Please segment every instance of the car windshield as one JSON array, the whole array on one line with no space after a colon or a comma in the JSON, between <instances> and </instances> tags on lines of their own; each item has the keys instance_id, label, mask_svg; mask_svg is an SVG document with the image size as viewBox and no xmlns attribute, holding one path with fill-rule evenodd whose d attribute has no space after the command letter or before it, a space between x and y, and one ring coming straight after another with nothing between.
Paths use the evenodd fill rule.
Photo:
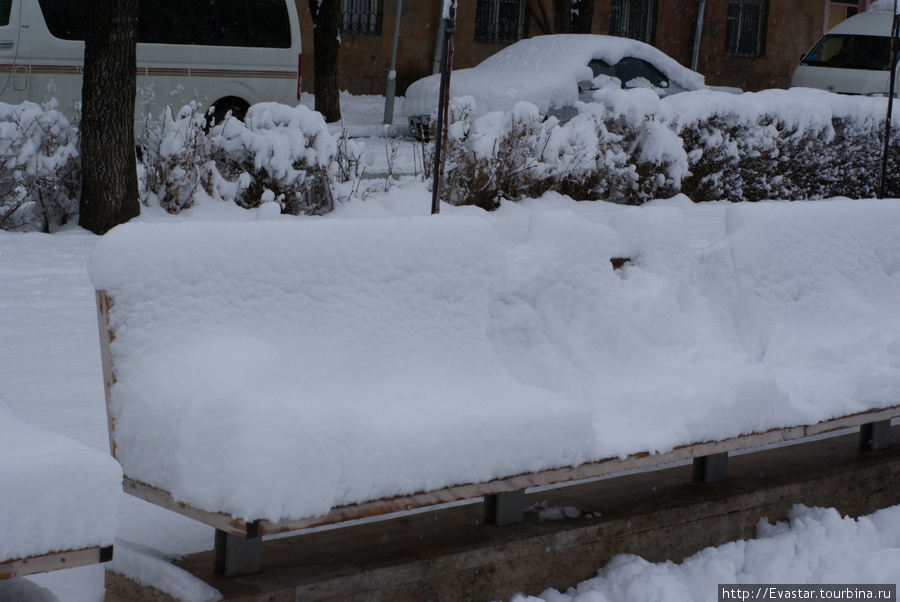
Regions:
<instances>
[{"instance_id":1,"label":"car windshield","mask_svg":"<svg viewBox=\"0 0 900 602\"><path fill-rule=\"evenodd\" d=\"M830 35L822 38L804 58L800 63L804 65L838 68L884 71L890 69L890 38L881 36L843 35Z\"/></svg>"},{"instance_id":2,"label":"car windshield","mask_svg":"<svg viewBox=\"0 0 900 602\"><path fill-rule=\"evenodd\" d=\"M588 65L591 69L595 78L601 75L618 78L623 83L623 87L644 87L648 84L653 87L660 88L668 87L668 82L665 76L655 67L644 60L632 57L625 57L613 66L599 59L591 60ZM633 81L640 83L632 85Z\"/></svg>"}]
</instances>

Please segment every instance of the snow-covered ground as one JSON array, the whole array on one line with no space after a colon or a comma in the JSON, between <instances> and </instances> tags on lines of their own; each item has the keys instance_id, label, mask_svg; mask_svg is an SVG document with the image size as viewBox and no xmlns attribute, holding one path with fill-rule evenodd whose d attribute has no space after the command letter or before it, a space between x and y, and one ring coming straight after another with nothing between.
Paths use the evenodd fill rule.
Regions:
<instances>
[{"instance_id":1,"label":"snow-covered ground","mask_svg":"<svg viewBox=\"0 0 900 602\"><path fill-rule=\"evenodd\" d=\"M70 437L100 451L108 448L94 293L87 271L88 258L98 238L74 226L52 235L0 233L0 338L0 392L18 419ZM574 599L583 602L611 600L715 600L717 583L900 583L900 508L891 508L859 520L841 518L834 510L796 508L789 525L760 525L757 539L705 550L679 564L649 564L635 557L620 557L602 569L599 577L563 594L547 591L541 596L549 602ZM190 600L215 599L215 593L160 560L212 548L213 529L125 495L121 503L115 565L120 570ZM489 218L501 244L511 247L526 237L536 223L550 233L557 224L572 226L572 218L619 225L620 231L641 224L632 220L633 210L602 203L578 203L552 194L541 199L503 206ZM0 600L29 600L98 601L103 599L103 567L95 565L0 583ZM400 178L386 193L383 184L373 186L366 198L343 203L327 218L283 218L331 220L427 215L432 201L424 183L408 176ZM711 270L725 256L716 257L715 245L726 233L727 204L692 205L684 198L655 202L653 208L667 215L680 214L682 252L709 253ZM383 113L383 98L342 96L342 105L349 133L365 136L364 162L374 169L387 167L388 142L378 137ZM877 345L845 338L835 347L821 341L821 363L849 360L853 353L879 348L885 361L897 352L897 343L887 339L900 328L896 313L876 312L878 281L872 280L866 304L873 311L853 314L882 335ZM246 211L230 206L202 203L176 218L147 209L140 222L232 221L274 217L266 211ZM795 347L778 332L761 333L762 321L745 334L766 335L765 341L745 341L748 345L768 343L758 351L788 357ZM857 264L860 270L881 269L887 289L899 272L891 254L876 253ZM416 167L411 143L394 157L394 173L413 173ZM782 382L815 381L817 365L808 365L809 371L782 375ZM483 218L478 209L443 207L442 214ZM883 383L889 391L900 370L888 361L884 364ZM766 317L778 299L760 298L758 319ZM853 307L861 308L859 296L828 289ZM663 280L648 279L645 291L665 292ZM788 277L775 261L768 276L775 279ZM841 251L861 258L865 250L848 246ZM683 350L688 346L671 329L672 343ZM882 240L878 249L896 252L896 246ZM811 248L826 251L828 240L821 240ZM771 204L773 215L780 210L780 204ZM766 214L766 205L760 205L757 212ZM797 294L809 292L798 284Z\"/></svg>"}]
</instances>

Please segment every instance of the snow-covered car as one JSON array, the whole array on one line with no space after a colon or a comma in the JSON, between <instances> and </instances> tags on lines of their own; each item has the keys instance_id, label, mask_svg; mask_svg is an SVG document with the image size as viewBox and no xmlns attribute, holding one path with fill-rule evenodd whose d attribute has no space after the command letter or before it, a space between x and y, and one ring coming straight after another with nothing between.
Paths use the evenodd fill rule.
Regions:
<instances>
[{"instance_id":1,"label":"snow-covered car","mask_svg":"<svg viewBox=\"0 0 900 602\"><path fill-rule=\"evenodd\" d=\"M525 39L509 46L472 68L453 70L450 81L450 98L468 96L474 98L476 114L509 109L517 102L524 100L535 104L543 116L555 115L563 121L576 114L576 101L591 101L595 90L612 85L625 88L644 87L651 88L661 97L684 91L706 88L703 76L685 67L653 46L631 39L591 34L556 34ZM420 135L427 130L433 113L438 107L440 73L416 81L407 89L402 110L414 135Z\"/></svg>"}]
</instances>

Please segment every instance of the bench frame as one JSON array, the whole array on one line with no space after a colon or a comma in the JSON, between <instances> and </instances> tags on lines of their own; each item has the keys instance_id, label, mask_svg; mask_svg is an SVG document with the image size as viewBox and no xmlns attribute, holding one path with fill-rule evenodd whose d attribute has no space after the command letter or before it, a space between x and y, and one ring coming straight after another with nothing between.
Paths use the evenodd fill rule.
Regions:
<instances>
[{"instance_id":1,"label":"bench frame","mask_svg":"<svg viewBox=\"0 0 900 602\"><path fill-rule=\"evenodd\" d=\"M815 424L781 428L715 441L701 442L677 447L665 453L637 453L624 458L609 458L586 464L512 476L481 483L472 483L334 508L323 516L274 522L269 520L243 521L227 514L206 511L177 500L168 492L125 476L123 486L126 493L212 526L216 529L215 548L215 571L226 576L235 576L257 572L261 569L261 545L263 536L395 513L447 503L484 498L485 522L500 526L522 521L524 512L524 492L527 488L569 484L587 479L612 476L639 469L658 469L675 462L693 460L693 480L711 483L727 479L727 457L730 452L746 451L793 442L850 428L860 428L860 449L874 451L885 449L890 446L891 420L900 417L900 404L849 415ZM110 396L115 377L109 345L116 335L110 329L108 316L113 300L103 291L97 291L98 317L111 454L115 457L114 421L110 411Z\"/></svg>"},{"instance_id":2,"label":"bench frame","mask_svg":"<svg viewBox=\"0 0 900 602\"><path fill-rule=\"evenodd\" d=\"M95 547L51 553L43 555L5 561L0 563L0 580L19 577L62 569L71 568L109 562L113 557L113 546L106 547Z\"/></svg>"}]
</instances>

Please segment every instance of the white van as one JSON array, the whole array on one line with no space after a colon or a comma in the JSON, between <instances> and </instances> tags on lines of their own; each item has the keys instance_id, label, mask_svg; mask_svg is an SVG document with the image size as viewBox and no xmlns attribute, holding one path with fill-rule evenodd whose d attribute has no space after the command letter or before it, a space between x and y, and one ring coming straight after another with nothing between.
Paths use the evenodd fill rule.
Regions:
<instances>
[{"instance_id":1,"label":"white van","mask_svg":"<svg viewBox=\"0 0 900 602\"><path fill-rule=\"evenodd\" d=\"M889 91L890 65L890 38L892 22L892 11L871 11L855 15L837 25L826 33L801 60L793 75L791 86L823 89L838 93L887 96Z\"/></svg>"},{"instance_id":2,"label":"white van","mask_svg":"<svg viewBox=\"0 0 900 602\"><path fill-rule=\"evenodd\" d=\"M299 21L294 0L140 0L138 18L136 127L148 114L157 115L169 103L177 109L193 100L200 101L206 109L213 106L220 119L229 109L240 118L250 105L262 101L275 101L294 106L300 98L301 52ZM0 0L0 101L14 105L24 101L45 102L55 96L63 113L72 115L81 95L85 35L87 31L87 0Z\"/></svg>"}]
</instances>

